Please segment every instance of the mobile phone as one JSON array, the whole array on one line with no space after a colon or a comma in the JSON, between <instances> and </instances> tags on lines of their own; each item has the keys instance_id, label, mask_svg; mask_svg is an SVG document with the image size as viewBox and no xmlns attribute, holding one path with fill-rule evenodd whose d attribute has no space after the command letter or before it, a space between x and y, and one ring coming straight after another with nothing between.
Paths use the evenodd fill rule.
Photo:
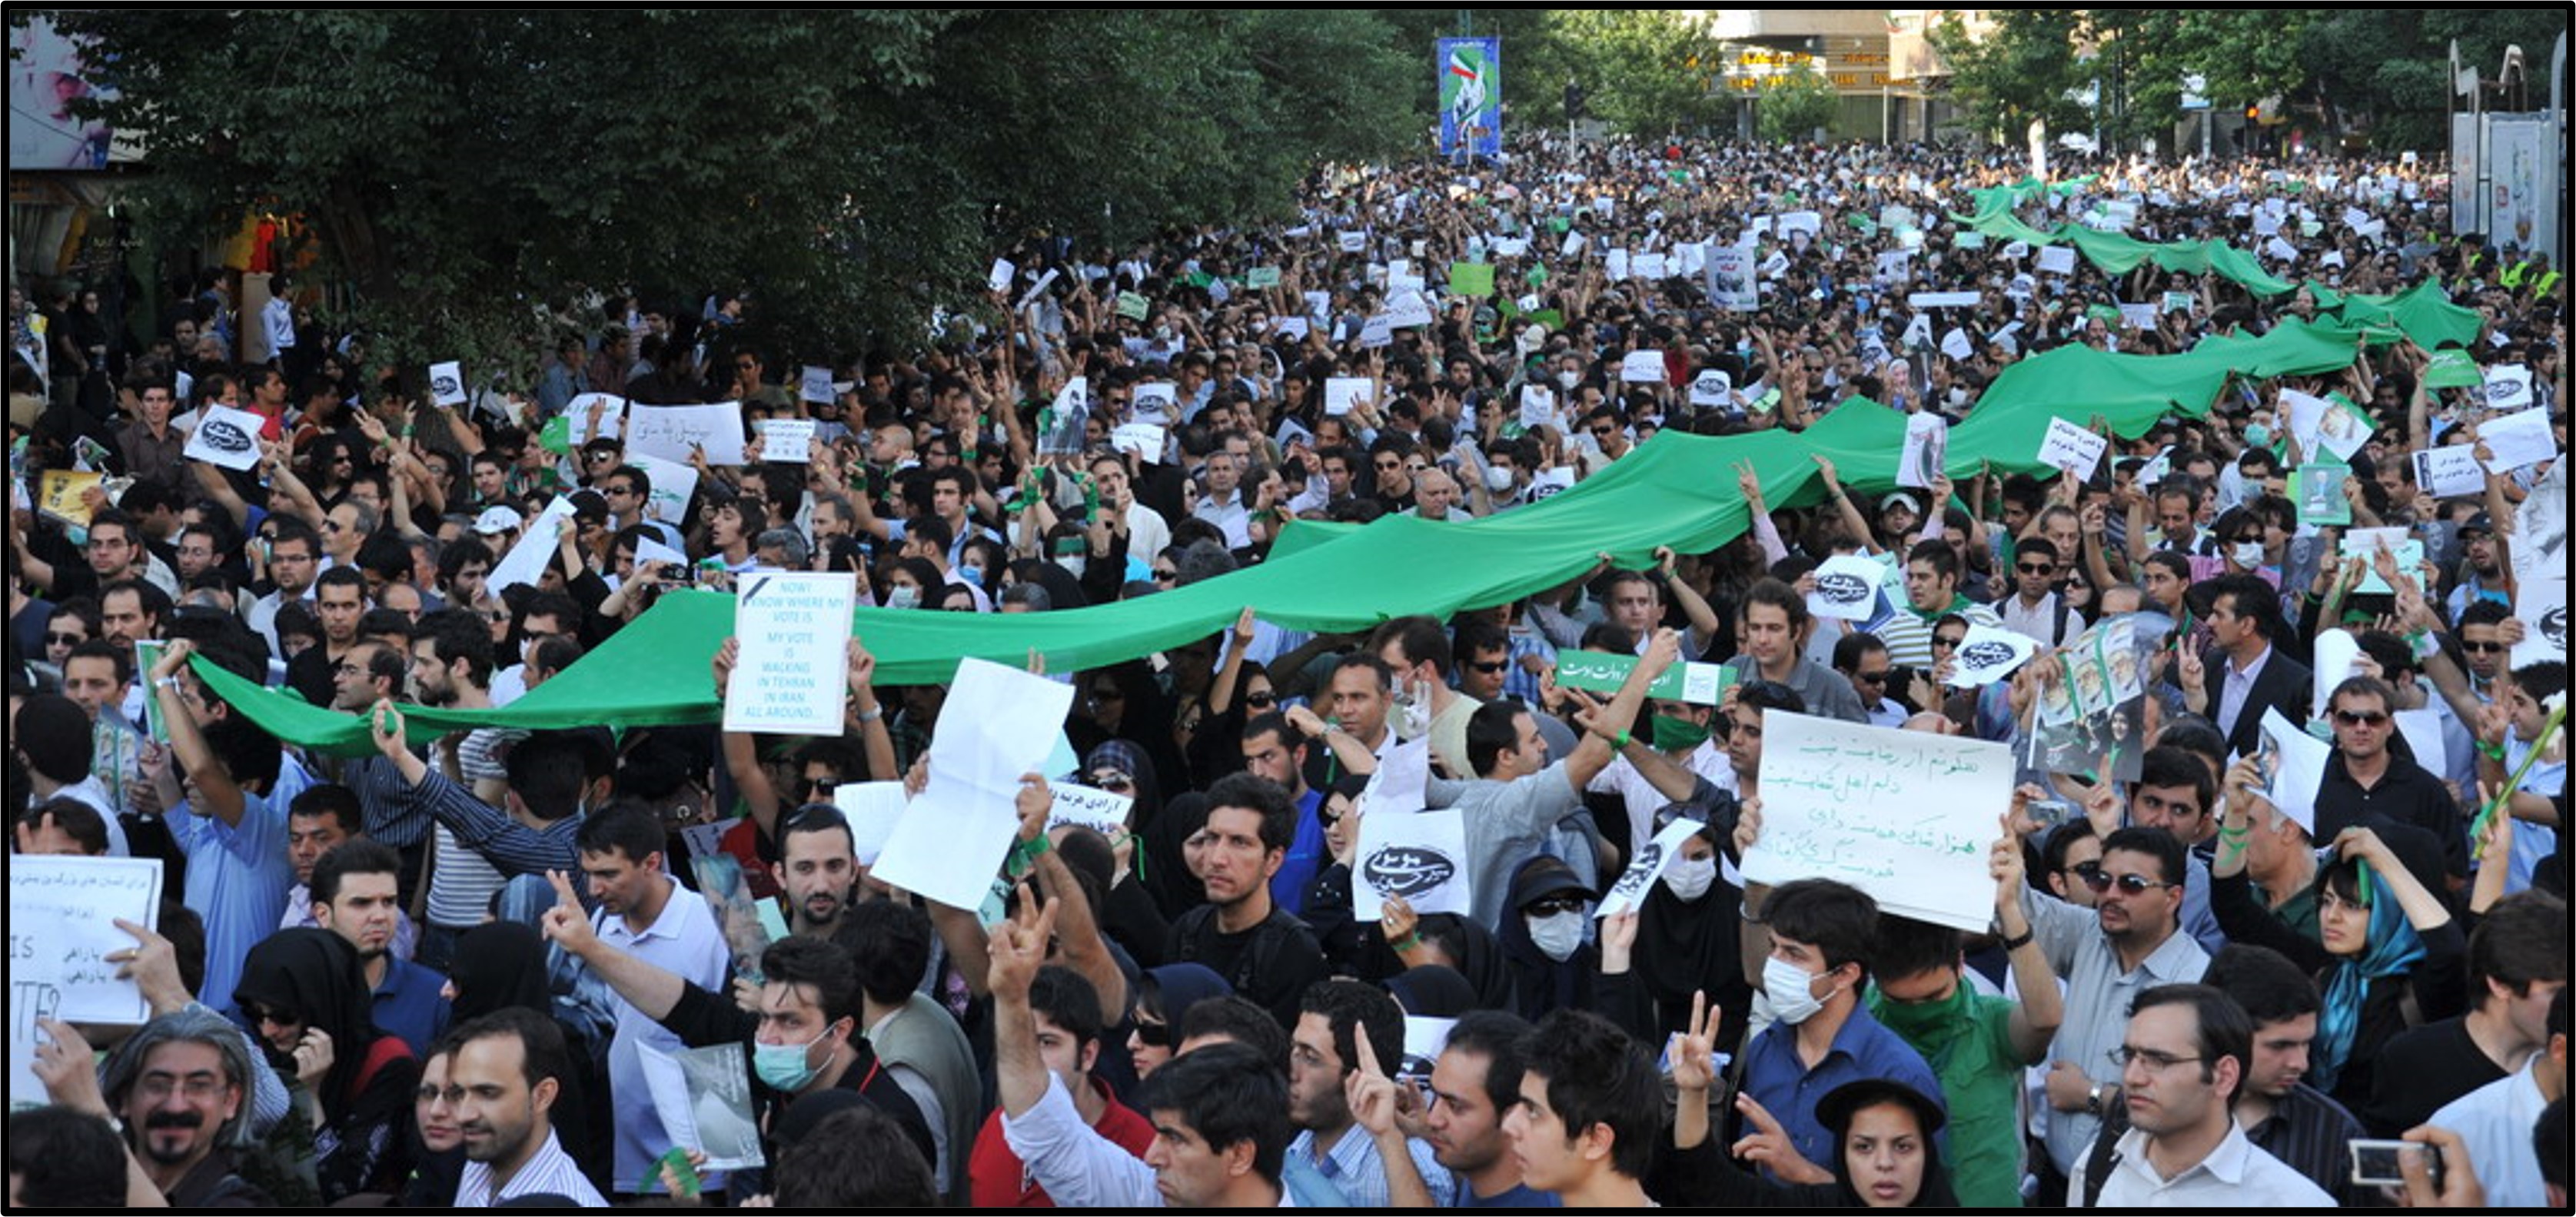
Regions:
<instances>
[{"instance_id":1,"label":"mobile phone","mask_svg":"<svg viewBox=\"0 0 2576 1217\"><path fill-rule=\"evenodd\" d=\"M2400 1140L2353 1138L2348 1143L2351 1162L2351 1181L2357 1186L2403 1186L2404 1180L2399 1166L2401 1154L2420 1152L2429 1155L2430 1178L2438 1191L2442 1181L2443 1161L2438 1147L2430 1144Z\"/></svg>"},{"instance_id":2,"label":"mobile phone","mask_svg":"<svg viewBox=\"0 0 2576 1217\"><path fill-rule=\"evenodd\" d=\"M2073 803L2060 799L2031 800L2025 804L2024 813L2035 827L2043 830L2056 827L2076 817L2077 813Z\"/></svg>"}]
</instances>

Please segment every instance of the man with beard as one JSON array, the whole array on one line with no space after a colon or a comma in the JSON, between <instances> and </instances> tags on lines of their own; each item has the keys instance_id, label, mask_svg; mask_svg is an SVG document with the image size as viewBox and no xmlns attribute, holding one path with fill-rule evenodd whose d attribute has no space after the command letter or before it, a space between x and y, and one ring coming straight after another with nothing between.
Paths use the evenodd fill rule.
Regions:
<instances>
[{"instance_id":1,"label":"man with beard","mask_svg":"<svg viewBox=\"0 0 2576 1217\"><path fill-rule=\"evenodd\" d=\"M1300 1132L1287 1148L1289 1156L1308 1163L1342 1190L1352 1207L1385 1208L1391 1204L1390 1184L1401 1160L1424 1182L1436 1207L1448 1207L1455 1184L1438 1166L1428 1142L1397 1134L1381 1139L1359 1124L1350 1101L1348 1081L1368 1063L1402 1059L1404 1032L1403 1009L1383 988L1346 978L1319 981L1306 990L1292 1034L1289 1079L1289 1114Z\"/></svg>"},{"instance_id":2,"label":"man with beard","mask_svg":"<svg viewBox=\"0 0 2576 1217\"><path fill-rule=\"evenodd\" d=\"M234 1172L231 1150L245 1141L251 1061L247 1039L230 1023L204 1006L193 1004L150 1020L111 1057L103 1082L107 1103L116 1111L148 1177L175 1208L275 1207L266 1194Z\"/></svg>"},{"instance_id":3,"label":"man with beard","mask_svg":"<svg viewBox=\"0 0 2576 1217\"><path fill-rule=\"evenodd\" d=\"M400 916L398 882L400 858L390 847L361 838L344 843L324 853L310 874L311 913L316 924L339 935L357 950L370 991L373 1019L379 1030L399 1037L419 1056L446 1030L451 1014L445 976L397 956L392 949Z\"/></svg>"},{"instance_id":4,"label":"man with beard","mask_svg":"<svg viewBox=\"0 0 2576 1217\"><path fill-rule=\"evenodd\" d=\"M420 705L476 711L490 708L494 653L489 629L479 615L467 609L448 609L422 616L411 642L411 694ZM444 824L431 826L430 883L426 906L427 933L421 944L419 962L433 968L445 966L454 940L483 920L483 912L506 879L483 855L464 846ZM526 734L492 726L444 736L439 743L441 768L486 804L502 806L508 786L503 749Z\"/></svg>"},{"instance_id":5,"label":"man with beard","mask_svg":"<svg viewBox=\"0 0 2576 1217\"><path fill-rule=\"evenodd\" d=\"M859 873L852 830L843 812L829 806L808 806L795 811L784 823L780 862L773 864L773 874L786 899L792 933L827 939L833 935L854 898L854 888Z\"/></svg>"},{"instance_id":6,"label":"man with beard","mask_svg":"<svg viewBox=\"0 0 2576 1217\"><path fill-rule=\"evenodd\" d=\"M2480 511L2459 525L2457 534L2471 571L2452 592L2445 605L2451 620L2460 621L2469 605L2481 602L2495 603L2510 608L2509 578L2503 567L2501 547L2494 536L2493 524L2488 513Z\"/></svg>"},{"instance_id":7,"label":"man with beard","mask_svg":"<svg viewBox=\"0 0 2576 1217\"><path fill-rule=\"evenodd\" d=\"M561 1032L545 1014L513 1006L469 1022L455 1031L450 1083L467 1160L455 1200L458 1207L500 1207L517 1197L551 1195L567 1196L583 1207L608 1207L562 1146L551 1124L551 1110L570 1064Z\"/></svg>"}]
</instances>

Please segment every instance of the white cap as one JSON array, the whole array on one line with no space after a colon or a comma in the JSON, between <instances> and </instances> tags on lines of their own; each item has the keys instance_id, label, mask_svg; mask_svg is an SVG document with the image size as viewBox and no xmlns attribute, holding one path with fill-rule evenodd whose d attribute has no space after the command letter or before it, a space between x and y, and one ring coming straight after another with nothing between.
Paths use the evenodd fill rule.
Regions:
<instances>
[{"instance_id":1,"label":"white cap","mask_svg":"<svg viewBox=\"0 0 2576 1217\"><path fill-rule=\"evenodd\" d=\"M473 526L475 532L486 535L496 535L503 532L516 530L522 527L523 519L517 511L505 506L496 506L485 509L476 519Z\"/></svg>"}]
</instances>

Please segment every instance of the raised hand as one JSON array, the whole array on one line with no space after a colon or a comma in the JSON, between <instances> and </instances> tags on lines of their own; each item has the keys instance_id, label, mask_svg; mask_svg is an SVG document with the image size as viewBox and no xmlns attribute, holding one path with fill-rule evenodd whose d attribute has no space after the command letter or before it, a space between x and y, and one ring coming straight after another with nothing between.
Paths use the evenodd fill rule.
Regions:
<instances>
[{"instance_id":1,"label":"raised hand","mask_svg":"<svg viewBox=\"0 0 2576 1217\"><path fill-rule=\"evenodd\" d=\"M1716 1075L1714 1059L1715 1032L1720 1020L1720 1011L1709 1004L1705 991L1695 991L1688 1031L1675 1034L1670 1047L1671 1075L1678 1091L1703 1094L1714 1086Z\"/></svg>"},{"instance_id":2,"label":"raised hand","mask_svg":"<svg viewBox=\"0 0 2576 1217\"><path fill-rule=\"evenodd\" d=\"M1021 885L1013 918L994 926L988 945L988 986L995 998L1025 1003L1035 974L1044 963L1056 923L1059 905L1053 897L1040 904L1033 889Z\"/></svg>"},{"instance_id":3,"label":"raised hand","mask_svg":"<svg viewBox=\"0 0 2576 1217\"><path fill-rule=\"evenodd\" d=\"M1738 1092L1736 1102L1737 1110L1750 1121L1756 1131L1738 1141L1731 1150L1735 1157L1770 1169L1775 1176L1787 1183L1815 1185L1833 1183L1833 1176L1800 1155L1779 1121L1748 1093Z\"/></svg>"},{"instance_id":4,"label":"raised hand","mask_svg":"<svg viewBox=\"0 0 2576 1217\"><path fill-rule=\"evenodd\" d=\"M548 870L547 878L556 895L556 903L542 914L542 931L545 937L576 957L582 956L599 941L569 876L563 871Z\"/></svg>"}]
</instances>

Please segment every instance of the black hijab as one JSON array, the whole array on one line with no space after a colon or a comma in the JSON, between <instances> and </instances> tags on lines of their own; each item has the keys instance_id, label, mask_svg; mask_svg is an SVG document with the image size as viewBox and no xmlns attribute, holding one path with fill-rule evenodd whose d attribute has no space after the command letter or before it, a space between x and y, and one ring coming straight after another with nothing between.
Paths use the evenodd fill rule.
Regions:
<instances>
[{"instance_id":1,"label":"black hijab","mask_svg":"<svg viewBox=\"0 0 2576 1217\"><path fill-rule=\"evenodd\" d=\"M297 1012L308 1029L319 1029L331 1037L335 1059L317 1092L328 1120L336 1120L352 1095L346 1093L380 1033L371 1019L373 995L356 949L332 930L304 927L281 930L253 947L247 955L234 997L236 1004L252 1003ZM268 1048L272 1062L292 1071L291 1058L282 1062L274 1048Z\"/></svg>"},{"instance_id":2,"label":"black hijab","mask_svg":"<svg viewBox=\"0 0 2576 1217\"><path fill-rule=\"evenodd\" d=\"M553 1004L548 982L548 957L541 934L530 926L514 921L495 921L474 927L459 939L451 965L450 980L456 990L452 1005L452 1021L459 1024L506 1008L523 1008L552 1018Z\"/></svg>"}]
</instances>

